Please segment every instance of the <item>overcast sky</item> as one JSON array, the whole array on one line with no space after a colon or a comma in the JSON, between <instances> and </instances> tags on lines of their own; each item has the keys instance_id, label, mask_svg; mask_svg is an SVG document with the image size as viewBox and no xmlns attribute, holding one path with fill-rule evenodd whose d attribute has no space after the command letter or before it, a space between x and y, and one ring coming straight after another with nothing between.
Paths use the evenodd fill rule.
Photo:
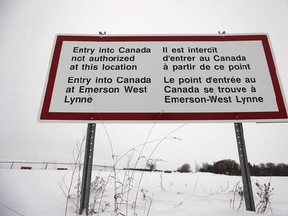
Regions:
<instances>
[{"instance_id":1,"label":"overcast sky","mask_svg":"<svg viewBox=\"0 0 288 216\"><path fill-rule=\"evenodd\" d=\"M79 123L39 123L38 117L48 71L54 40L56 34L98 34L100 30L112 34L217 34L219 30L229 33L269 33L276 63L285 95L288 96L288 28L287 24L288 16L288 0L201 0L197 1L187 0L174 1L170 0L107 0L103 1L93 0L74 1L54 0L44 1L0 0L0 91L1 95L0 118L0 159L7 159L67 162L71 161L71 156L76 143L81 141L85 133L87 124ZM216 123L142 124L123 123L111 124L97 123L94 164L111 164L111 144L113 148L113 153L120 156L133 147L144 143L146 139L150 141L157 140L148 144L144 155L147 157L162 138L167 137L158 147L152 157L163 160L158 166L172 169L176 169L184 163L199 164L206 162L212 163L218 160L228 158L238 161L238 156L233 123ZM288 163L288 123L267 124L243 123L249 162L258 164L263 162Z\"/></svg>"}]
</instances>

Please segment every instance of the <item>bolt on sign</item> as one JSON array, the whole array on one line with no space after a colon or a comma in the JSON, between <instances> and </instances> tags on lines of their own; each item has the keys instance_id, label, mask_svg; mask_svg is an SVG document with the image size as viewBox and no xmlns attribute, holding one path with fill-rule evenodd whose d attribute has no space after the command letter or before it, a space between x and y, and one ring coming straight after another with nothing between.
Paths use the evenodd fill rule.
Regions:
<instances>
[{"instance_id":1,"label":"bolt on sign","mask_svg":"<svg viewBox=\"0 0 288 216\"><path fill-rule=\"evenodd\" d=\"M278 121L287 118L287 113L269 41L268 35L262 34L254 34L250 35L145 35L85 36L57 35L40 117L41 120L124 121L247 121Z\"/></svg>"}]
</instances>

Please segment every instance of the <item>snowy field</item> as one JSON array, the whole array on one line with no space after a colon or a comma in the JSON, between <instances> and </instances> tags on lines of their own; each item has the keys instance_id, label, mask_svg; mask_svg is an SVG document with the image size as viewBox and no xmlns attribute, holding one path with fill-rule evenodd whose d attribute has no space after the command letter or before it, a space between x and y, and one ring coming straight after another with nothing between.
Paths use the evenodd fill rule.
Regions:
<instances>
[{"instance_id":1,"label":"snowy field","mask_svg":"<svg viewBox=\"0 0 288 216\"><path fill-rule=\"evenodd\" d=\"M92 179L94 182L91 200L92 207L95 199L94 211L94 215L122 215L179 216L185 215L206 216L227 216L236 215L247 216L258 215L254 212L249 212L245 210L245 203L238 209L241 202L240 196L235 192L235 188L240 190L238 186L242 186L241 177L221 175L206 173L172 173L146 172L142 174L142 172L120 171L115 174L108 171L94 171ZM63 170L30 170L8 169L0 169L0 216L16 216L20 215L29 216L53 216L76 215L76 205L72 203L77 201L77 184L79 176L75 173L73 182L70 184L71 180L72 172ZM267 184L271 181L271 187L274 188L271 197L271 202L264 215L284 216L288 216L288 177L252 177L252 182L254 191L255 205L259 203L257 192L256 181L261 185ZM71 185L70 198L66 213L66 196ZM114 212L117 206L118 212ZM139 182L142 176L142 180L139 184Z\"/></svg>"}]
</instances>

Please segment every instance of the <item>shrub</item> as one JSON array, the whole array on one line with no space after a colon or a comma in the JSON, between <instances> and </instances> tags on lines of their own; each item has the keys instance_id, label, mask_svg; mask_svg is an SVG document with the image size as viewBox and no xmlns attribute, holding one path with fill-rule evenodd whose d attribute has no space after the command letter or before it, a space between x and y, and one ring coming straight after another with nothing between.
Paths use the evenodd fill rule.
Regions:
<instances>
[{"instance_id":1,"label":"shrub","mask_svg":"<svg viewBox=\"0 0 288 216\"><path fill-rule=\"evenodd\" d=\"M157 165L157 160L156 160L151 159L146 162L146 166L150 171L154 171L156 169Z\"/></svg>"},{"instance_id":2,"label":"shrub","mask_svg":"<svg viewBox=\"0 0 288 216\"><path fill-rule=\"evenodd\" d=\"M257 211L257 213L261 213L264 214L268 208L269 206L272 214L273 213L271 207L271 205L270 198L274 189L275 188L271 188L271 185L269 181L268 184L266 184L260 185L257 181L256 183L257 189L257 193L259 200L260 198L259 202L256 207Z\"/></svg>"},{"instance_id":3,"label":"shrub","mask_svg":"<svg viewBox=\"0 0 288 216\"><path fill-rule=\"evenodd\" d=\"M185 173L191 172L191 167L189 163L186 163L182 165L182 166L177 169L178 172Z\"/></svg>"}]
</instances>

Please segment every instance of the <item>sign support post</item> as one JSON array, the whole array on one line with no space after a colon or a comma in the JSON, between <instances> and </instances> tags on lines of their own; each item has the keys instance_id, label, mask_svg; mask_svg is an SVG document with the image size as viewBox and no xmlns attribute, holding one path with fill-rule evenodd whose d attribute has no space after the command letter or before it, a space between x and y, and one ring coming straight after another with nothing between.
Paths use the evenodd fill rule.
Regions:
<instances>
[{"instance_id":1,"label":"sign support post","mask_svg":"<svg viewBox=\"0 0 288 216\"><path fill-rule=\"evenodd\" d=\"M88 215L89 205L90 190L91 180L93 162L93 158L94 144L95 136L96 124L94 123L89 123L87 128L86 143L85 149L84 162L82 180L81 191L80 206L79 213L82 214L84 209L86 209L86 215Z\"/></svg>"},{"instance_id":2,"label":"sign support post","mask_svg":"<svg viewBox=\"0 0 288 216\"><path fill-rule=\"evenodd\" d=\"M255 211L255 207L253 195L251 180L249 170L246 148L245 143L242 123L234 123L235 130L237 142L238 151L240 163L242 177L244 193L245 204L246 206L246 210L251 211Z\"/></svg>"}]
</instances>

